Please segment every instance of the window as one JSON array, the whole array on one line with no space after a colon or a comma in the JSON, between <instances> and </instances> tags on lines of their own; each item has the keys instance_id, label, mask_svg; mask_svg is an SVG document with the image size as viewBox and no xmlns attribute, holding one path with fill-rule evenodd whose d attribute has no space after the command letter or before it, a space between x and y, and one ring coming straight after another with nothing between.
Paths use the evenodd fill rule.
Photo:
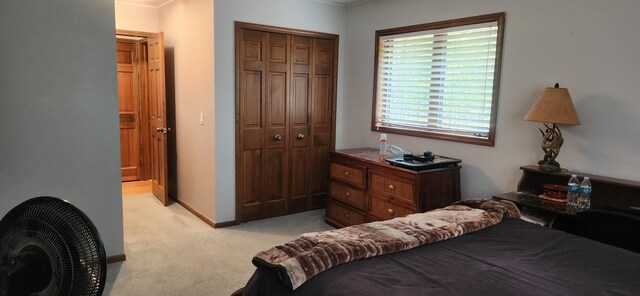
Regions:
<instances>
[{"instance_id":1,"label":"window","mask_svg":"<svg viewBox=\"0 0 640 296\"><path fill-rule=\"evenodd\" d=\"M393 133L463 142L490 146L494 145L501 58L505 13L487 15L376 31L376 49L374 103L372 130Z\"/></svg>"}]
</instances>

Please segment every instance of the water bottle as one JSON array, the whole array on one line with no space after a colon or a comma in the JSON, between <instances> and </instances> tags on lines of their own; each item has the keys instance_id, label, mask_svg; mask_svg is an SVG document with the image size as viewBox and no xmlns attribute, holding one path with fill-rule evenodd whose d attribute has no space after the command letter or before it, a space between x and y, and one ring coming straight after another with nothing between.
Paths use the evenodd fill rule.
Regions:
<instances>
[{"instance_id":1,"label":"water bottle","mask_svg":"<svg viewBox=\"0 0 640 296\"><path fill-rule=\"evenodd\" d=\"M577 201L580 190L580 183L578 179L576 174L572 174L571 177L568 182L567 187L567 196L566 203L567 201L567 206L572 207L576 207L577 205Z\"/></svg>"},{"instance_id":2,"label":"water bottle","mask_svg":"<svg viewBox=\"0 0 640 296\"><path fill-rule=\"evenodd\" d=\"M580 185L580 193L578 199L578 206L576 206L580 209L583 210L589 209L591 201L590 200L591 197L592 187L589 177L584 177L584 178Z\"/></svg>"},{"instance_id":3,"label":"water bottle","mask_svg":"<svg viewBox=\"0 0 640 296\"><path fill-rule=\"evenodd\" d=\"M388 149L387 135L386 134L382 134L380 135L379 150L379 154L383 156L386 156Z\"/></svg>"}]
</instances>

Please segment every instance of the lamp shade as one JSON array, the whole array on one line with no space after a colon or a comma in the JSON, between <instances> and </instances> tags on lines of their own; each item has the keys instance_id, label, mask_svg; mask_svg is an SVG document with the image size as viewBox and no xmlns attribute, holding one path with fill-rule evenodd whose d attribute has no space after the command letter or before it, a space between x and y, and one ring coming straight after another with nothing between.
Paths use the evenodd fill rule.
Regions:
<instances>
[{"instance_id":1,"label":"lamp shade","mask_svg":"<svg viewBox=\"0 0 640 296\"><path fill-rule=\"evenodd\" d=\"M560 88L557 83L555 88L546 88L546 89L526 115L524 119L530 121L549 123L572 125L579 125L580 121L567 88Z\"/></svg>"}]
</instances>

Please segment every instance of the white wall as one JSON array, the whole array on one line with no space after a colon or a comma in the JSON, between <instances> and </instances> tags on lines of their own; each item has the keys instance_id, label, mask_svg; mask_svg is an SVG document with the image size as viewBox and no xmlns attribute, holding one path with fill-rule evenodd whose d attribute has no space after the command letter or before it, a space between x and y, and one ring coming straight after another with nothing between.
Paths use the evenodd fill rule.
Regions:
<instances>
[{"instance_id":1,"label":"white wall","mask_svg":"<svg viewBox=\"0 0 640 296\"><path fill-rule=\"evenodd\" d=\"M118 29L147 32L160 32L159 9L156 7L140 4L128 3L130 2L115 1L116 27Z\"/></svg>"},{"instance_id":2,"label":"white wall","mask_svg":"<svg viewBox=\"0 0 640 296\"><path fill-rule=\"evenodd\" d=\"M370 120L372 95L375 30L504 11L506 12L506 28L495 148L395 135L389 135L389 142L419 153L429 149L439 154L463 159L461 175L463 198L488 197L494 194L514 190L520 177L519 165L535 164L544 155L540 147L541 137L538 129L542 124L522 120L526 113L546 87L550 87L556 82L569 89L582 124L578 126L561 126L565 141L558 159L563 167L578 171L640 181L640 155L637 150L640 145L640 66L639 1L628 0L611 2L594 0L537 1L411 0L380 1L349 7L347 15L347 50L342 59L346 61L343 85L346 99L342 113L363 115L347 117L339 127L343 132L343 142L338 148L365 146L376 147L379 133L370 131Z\"/></svg>"},{"instance_id":3,"label":"white wall","mask_svg":"<svg viewBox=\"0 0 640 296\"><path fill-rule=\"evenodd\" d=\"M212 0L177 0L159 8L160 31L164 31L165 41L165 58L167 62L167 99L175 98L175 131L177 155L177 197L194 209L215 222L215 174L214 157L215 153L214 88L214 25L213 21L214 5ZM204 114L204 125L200 125L200 113ZM176 188L168 188L173 195Z\"/></svg>"},{"instance_id":4,"label":"white wall","mask_svg":"<svg viewBox=\"0 0 640 296\"><path fill-rule=\"evenodd\" d=\"M344 61L346 9L340 6L330 5L309 0L215 0L215 70L216 123L216 148L215 165L217 173L216 180L216 222L230 221L235 219L235 108L234 21L239 21L322 32L340 35L340 40L338 78L338 106L337 123L339 127L343 123L341 105L344 99L340 80L344 73ZM337 146L342 140L342 131L338 128L337 137Z\"/></svg>"},{"instance_id":5,"label":"white wall","mask_svg":"<svg viewBox=\"0 0 640 296\"><path fill-rule=\"evenodd\" d=\"M108 255L124 254L123 239L120 170L114 24L114 5L112 0L74 0L38 1L0 0L0 37L3 41L0 53L0 217L22 201L38 196L48 195L67 199L86 213L97 227L104 241Z\"/></svg>"}]
</instances>

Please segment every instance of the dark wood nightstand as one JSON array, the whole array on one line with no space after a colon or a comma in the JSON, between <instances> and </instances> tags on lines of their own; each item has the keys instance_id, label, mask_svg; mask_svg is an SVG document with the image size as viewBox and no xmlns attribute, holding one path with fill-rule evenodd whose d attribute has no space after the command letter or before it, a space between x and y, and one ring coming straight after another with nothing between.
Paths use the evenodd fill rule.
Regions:
<instances>
[{"instance_id":1,"label":"dark wood nightstand","mask_svg":"<svg viewBox=\"0 0 640 296\"><path fill-rule=\"evenodd\" d=\"M502 199L514 202L525 215L530 215L547 223L539 223L551 227L573 233L577 233L576 216L576 210L568 209L565 203L558 203L539 199L538 195L542 193L542 184L556 184L565 185L572 174L577 174L580 179L586 176L590 177L593 188L591 199L591 209L605 209L640 210L640 182L607 177L576 172L566 171L551 173L540 171L536 165L519 167L523 172L516 192L511 192L493 196L494 199Z\"/></svg>"}]
</instances>

